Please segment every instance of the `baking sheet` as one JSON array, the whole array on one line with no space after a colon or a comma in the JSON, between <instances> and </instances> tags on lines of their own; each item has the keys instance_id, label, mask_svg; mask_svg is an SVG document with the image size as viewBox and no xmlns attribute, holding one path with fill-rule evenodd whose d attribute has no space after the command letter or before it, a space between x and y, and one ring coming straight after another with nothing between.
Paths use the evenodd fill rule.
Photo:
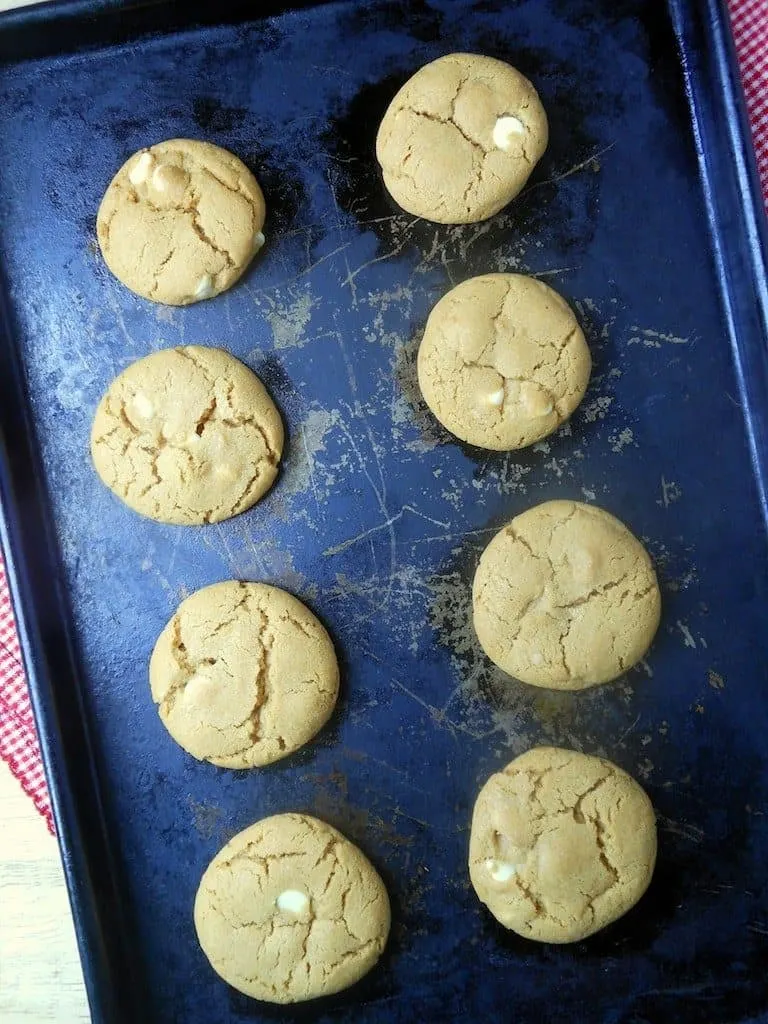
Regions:
<instances>
[{"instance_id":1,"label":"baking sheet","mask_svg":"<svg viewBox=\"0 0 768 1024\"><path fill-rule=\"evenodd\" d=\"M515 1017L527 1021L598 1020L747 1021L764 1010L768 924L765 725L768 702L765 535L739 387L725 328L679 60L670 23L656 3L445 0L434 3L329 4L245 23L200 27L17 64L0 69L0 221L10 345L21 360L75 646L83 704L126 923L118 926L141 980L144 1017L165 1021L257 1020L396 1021ZM541 947L503 932L470 891L465 865L471 804L486 775L538 741L609 756L644 783L659 813L661 855L652 887L639 906L609 930L572 948ZM190 908L202 869L226 838L263 815L298 808L327 819L362 847L381 871L393 899L394 931L383 963L352 991L310 1007L277 1011L230 991L210 970L195 940ZM653 553L663 586L663 624L649 657L619 683L579 695L548 693L509 681L484 659L471 630L469 586L479 552L503 521L552 496L597 502L627 522ZM229 577L265 580L291 589L323 619L338 645L344 679L339 711L314 745L264 771L229 772L194 762L168 738L150 699L145 666L155 638L184 594ZM282 476L258 508L221 526L175 529L139 519L101 487L88 462L88 432L95 405L111 377L136 358L168 344L222 344L263 378L284 415L289 438ZM437 426L419 399L413 360L430 306L453 284L477 273L507 270L537 274L573 302L592 348L595 376L571 424L532 450L498 455L461 446ZM444 228L415 220L391 206L380 185L372 152L377 121L397 88L420 64L456 49L509 59L533 80L550 115L551 145L525 192L506 212L483 225ZM95 243L95 210L114 169L136 148L172 136L203 137L233 150L256 172L268 199L267 248L240 285L214 301L183 309L158 308L131 295L106 272ZM89 978L97 1000L104 978Z\"/></svg>"}]
</instances>

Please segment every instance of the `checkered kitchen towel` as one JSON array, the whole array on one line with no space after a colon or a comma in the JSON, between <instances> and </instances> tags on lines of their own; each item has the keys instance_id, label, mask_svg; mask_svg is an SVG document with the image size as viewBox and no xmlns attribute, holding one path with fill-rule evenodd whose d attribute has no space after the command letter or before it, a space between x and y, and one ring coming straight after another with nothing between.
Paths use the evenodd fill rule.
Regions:
<instances>
[{"instance_id":1,"label":"checkered kitchen towel","mask_svg":"<svg viewBox=\"0 0 768 1024\"><path fill-rule=\"evenodd\" d=\"M53 824L49 796L45 782L9 595L4 566L0 554L0 754L53 831ZM768 0L730 0L731 17L766 205L768 211Z\"/></svg>"}]
</instances>

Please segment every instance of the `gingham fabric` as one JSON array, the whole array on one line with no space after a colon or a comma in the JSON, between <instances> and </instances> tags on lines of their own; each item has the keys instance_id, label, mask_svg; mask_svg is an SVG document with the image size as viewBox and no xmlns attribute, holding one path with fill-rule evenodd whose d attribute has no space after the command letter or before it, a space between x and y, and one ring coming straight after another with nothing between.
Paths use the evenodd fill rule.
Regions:
<instances>
[{"instance_id":1,"label":"gingham fabric","mask_svg":"<svg viewBox=\"0 0 768 1024\"><path fill-rule=\"evenodd\" d=\"M9 593L4 562L0 553L0 758L8 764L11 771L47 822L49 829L53 833L53 821L48 791L44 777L39 746L34 724Z\"/></svg>"},{"instance_id":2,"label":"gingham fabric","mask_svg":"<svg viewBox=\"0 0 768 1024\"><path fill-rule=\"evenodd\" d=\"M743 84L762 185L764 202L768 211L768 0L730 0L730 16L740 65Z\"/></svg>"},{"instance_id":3,"label":"gingham fabric","mask_svg":"<svg viewBox=\"0 0 768 1024\"><path fill-rule=\"evenodd\" d=\"M54 831L49 797L45 782L8 590L4 565L0 553L0 756L7 764L48 824L49 830ZM764 200L768 211L768 0L730 0L730 13L762 183Z\"/></svg>"}]
</instances>

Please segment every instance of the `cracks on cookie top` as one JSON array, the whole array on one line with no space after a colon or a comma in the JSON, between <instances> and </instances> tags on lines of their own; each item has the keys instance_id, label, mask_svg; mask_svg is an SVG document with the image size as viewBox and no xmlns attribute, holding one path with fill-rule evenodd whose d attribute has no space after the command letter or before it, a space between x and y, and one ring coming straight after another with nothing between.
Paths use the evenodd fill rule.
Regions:
<instances>
[{"instance_id":1,"label":"cracks on cookie top","mask_svg":"<svg viewBox=\"0 0 768 1024\"><path fill-rule=\"evenodd\" d=\"M271 652L276 641L273 622L267 611L261 605L257 610L260 617L260 623L255 642L258 649L258 663L255 681L256 698L247 717L233 727L237 730L249 725L249 742L242 747L226 754L227 759L240 757L249 752L262 743L275 743L280 751L287 751L288 744L282 735L264 737L261 733L262 719L265 708L272 695L271 681ZM289 619L296 624L304 635L313 640L318 639L306 630L297 619L292 618L286 614L279 617L278 621L285 621ZM295 689L280 685L280 693L284 696L305 692L305 685ZM318 684L317 688L320 695L329 692Z\"/></svg>"},{"instance_id":2,"label":"cracks on cookie top","mask_svg":"<svg viewBox=\"0 0 768 1024\"><path fill-rule=\"evenodd\" d=\"M609 874L612 880L606 888L604 892L613 886L620 883L621 877L619 872L608 856L606 841L606 830L599 811L596 807L595 812L589 819L593 826L595 831L595 839L599 852L600 862ZM603 892L593 897L594 899L603 894Z\"/></svg>"},{"instance_id":3,"label":"cracks on cookie top","mask_svg":"<svg viewBox=\"0 0 768 1024\"><path fill-rule=\"evenodd\" d=\"M251 416L250 418L244 418L236 425L241 425L250 423L262 438L267 454L267 460L273 467L277 465L279 457L271 442L263 425Z\"/></svg>"},{"instance_id":4,"label":"cracks on cookie top","mask_svg":"<svg viewBox=\"0 0 768 1024\"><path fill-rule=\"evenodd\" d=\"M159 282L160 274L173 257L176 251L172 246L166 255L164 256L153 270L152 276L153 280L149 293L150 297L154 298L159 287Z\"/></svg>"},{"instance_id":5,"label":"cracks on cookie top","mask_svg":"<svg viewBox=\"0 0 768 1024\"><path fill-rule=\"evenodd\" d=\"M556 639L560 652L563 668L569 679L573 676L572 669L568 664L565 646L575 618L572 613L624 585L625 589L619 597L619 605L632 593L635 604L657 589L655 581L651 578L646 585L641 585L652 571L639 552L630 567L618 575L565 602L556 602L552 594L548 609L555 613L552 617L554 623L561 620L561 613L566 613L566 619ZM581 508L574 504L565 517L554 522L543 545L535 550L518 529L511 523L505 529L505 534L515 544L519 544L536 560L545 559L549 570L541 595L528 601L516 618L520 620L518 634L522 628L522 621L534 606L539 607L550 586L557 578L560 570L553 562L549 547L555 533L563 528L576 516L582 514ZM615 648L620 636L614 634L611 638L613 652L621 671L625 670L624 658ZM623 558L618 560L619 564L626 563ZM635 587L628 585L634 582Z\"/></svg>"},{"instance_id":6,"label":"cracks on cookie top","mask_svg":"<svg viewBox=\"0 0 768 1024\"><path fill-rule=\"evenodd\" d=\"M541 352L540 358L523 373L505 373L499 366L498 351L510 337L513 347L516 330L513 313L503 335L501 327L502 316L509 315L508 304L518 305L520 295L511 279L507 279L496 303L496 311L489 317L490 332L478 354L469 360L462 354L459 342L460 333L456 330L445 339L439 326L432 328L443 344L432 343L431 365L426 359L423 372L432 383L436 396L440 391L452 390L454 403L459 408L459 390L461 377L467 369L487 370L497 375L501 382L502 398L500 403L490 403L485 411L492 416L496 426L492 431L497 442L511 443L508 431L519 417L528 422L540 421L550 424L549 417L554 414L555 422L545 430L545 436L562 423L573 411L584 390L581 374L574 374L569 345L581 334L580 328L571 315L561 337L531 339ZM526 411L521 399L510 406L511 385L533 385L550 410ZM467 416L461 413L455 418L460 431L466 428ZM518 443L527 444L534 440L523 430ZM434 397L433 402L438 408L443 404ZM461 306L455 315L461 321ZM447 415L447 410L442 409L442 419ZM552 376L555 380L554 391L551 381ZM544 380L540 371L545 368Z\"/></svg>"},{"instance_id":7,"label":"cracks on cookie top","mask_svg":"<svg viewBox=\"0 0 768 1024\"><path fill-rule=\"evenodd\" d=\"M232 268L236 264L229 250L218 245L208 234L200 222L199 204L201 196L196 190L192 190L192 192L188 206L181 211L190 215L191 226L199 238L212 250L224 258L228 268Z\"/></svg>"},{"instance_id":8,"label":"cracks on cookie top","mask_svg":"<svg viewBox=\"0 0 768 1024\"><path fill-rule=\"evenodd\" d=\"M417 118L422 118L455 130L473 148L473 154L478 154L480 163L464 192L463 202L467 212L471 213L469 195L473 188L479 188L483 183L483 176L487 168L486 158L498 148L494 146L488 147L471 132L466 125L459 122L456 116L456 106L462 91L471 80L484 81L493 89L493 83L460 64L453 62L459 69L459 78L450 101L450 109L447 117L441 115L416 100L403 99L398 105L393 117L407 112ZM523 141L521 148L521 155L525 163L529 165L533 163ZM519 105L514 116L527 110L531 104L529 98ZM525 142L531 132L527 122L522 121L525 132ZM407 153L400 163L401 168L411 153ZM476 167L475 161L477 157L473 155L473 167ZM497 174L491 172L493 177L500 180Z\"/></svg>"},{"instance_id":9,"label":"cracks on cookie top","mask_svg":"<svg viewBox=\"0 0 768 1024\"><path fill-rule=\"evenodd\" d=\"M213 629L206 633L206 641L209 641L226 629L230 626L235 624L241 616L238 614L242 608L247 608L251 598L250 592L246 583L238 582L237 586L241 593L238 599L232 608L230 615L226 618L216 623Z\"/></svg>"},{"instance_id":10,"label":"cracks on cookie top","mask_svg":"<svg viewBox=\"0 0 768 1024\"><path fill-rule=\"evenodd\" d=\"M525 799L537 805L537 812L528 816L535 829L529 853L533 852L542 838L557 833L559 820L567 816L578 824L590 828L594 839L598 858L608 877L605 885L597 891L586 892L581 889L575 890L584 899L584 909L576 913L564 905L556 905L567 914L563 917L555 912L556 904L544 900L524 871L516 871L510 882L532 907L536 918L547 917L563 928L579 922L586 913L592 921L596 915L594 903L617 885L622 886L624 881L620 872L609 856L609 831L612 814L615 809L612 803L607 810L607 827L597 803L588 811L583 807L585 802L619 773L613 765L604 764L605 771L570 801L563 801L557 791L549 794L550 801L556 797L559 805L547 806L541 801L541 788L546 778L569 770L573 759L539 769L519 768L513 763L498 777L508 779L520 774L524 774L533 788ZM491 848L498 854L502 835L494 828L490 840ZM522 796L514 795L503 785L503 793L515 800L523 800ZM532 931L530 921L523 921L524 926ZM624 797L617 796L616 806L620 805Z\"/></svg>"},{"instance_id":11,"label":"cracks on cookie top","mask_svg":"<svg viewBox=\"0 0 768 1024\"><path fill-rule=\"evenodd\" d=\"M261 620L255 642L258 646L259 652L259 662L255 679L255 700L249 716L251 741L254 746L261 740L261 717L265 706L269 700L271 694L270 677L270 659L272 647L274 643L274 634L267 635L269 624L269 617L264 612L260 611Z\"/></svg>"},{"instance_id":12,"label":"cracks on cookie top","mask_svg":"<svg viewBox=\"0 0 768 1024\"><path fill-rule=\"evenodd\" d=\"M255 231L256 227L256 205L254 197L244 188L242 180L238 174L235 167L230 167L236 173L236 185L233 187L223 180L212 168L210 164L201 164L200 169L202 172L208 175L226 190L243 197L247 202L251 211L252 217L252 226Z\"/></svg>"},{"instance_id":13,"label":"cracks on cookie top","mask_svg":"<svg viewBox=\"0 0 768 1024\"><path fill-rule=\"evenodd\" d=\"M549 916L545 903L541 897L534 894L530 885L516 873L513 877L515 886L531 905L536 917L545 916Z\"/></svg>"},{"instance_id":14,"label":"cracks on cookie top","mask_svg":"<svg viewBox=\"0 0 768 1024\"><path fill-rule=\"evenodd\" d=\"M433 113L425 110L421 110L414 107L408 107L403 109L405 109L418 118L422 118L453 129L467 142L476 150L483 154L483 158L489 152L483 145L473 138L452 118L444 119Z\"/></svg>"},{"instance_id":15,"label":"cracks on cookie top","mask_svg":"<svg viewBox=\"0 0 768 1024\"><path fill-rule=\"evenodd\" d=\"M200 371L208 385L214 387L216 382L209 365L204 358L199 358L196 352L196 346L179 346L173 349L174 354L190 362Z\"/></svg>"},{"instance_id":16,"label":"cracks on cookie top","mask_svg":"<svg viewBox=\"0 0 768 1024\"><path fill-rule=\"evenodd\" d=\"M599 789L610 779L614 777L615 772L611 767L606 774L600 777L583 792L578 797L572 809L574 820L578 823L583 824L586 819L582 811L582 806L585 799L594 793Z\"/></svg>"},{"instance_id":17,"label":"cracks on cookie top","mask_svg":"<svg viewBox=\"0 0 768 1024\"><path fill-rule=\"evenodd\" d=\"M207 423L214 418L217 408L217 397L214 395L208 407L202 412L195 426L195 433L199 436L201 436Z\"/></svg>"},{"instance_id":18,"label":"cracks on cookie top","mask_svg":"<svg viewBox=\"0 0 768 1024\"><path fill-rule=\"evenodd\" d=\"M611 649L622 673L629 667L626 663L622 653L617 651L616 647L620 637L617 633L611 636Z\"/></svg>"},{"instance_id":19,"label":"cracks on cookie top","mask_svg":"<svg viewBox=\"0 0 768 1024\"><path fill-rule=\"evenodd\" d=\"M303 988L313 971L319 973L325 982L349 961L369 959L371 953L380 953L385 941L384 935L365 940L351 930L346 900L355 884L366 885L365 874L355 862L343 863L336 854L336 849L347 842L333 832L312 865L302 863L312 856L311 845L322 839L322 830L313 822L301 816L295 816L306 826L308 834L297 833L292 841L299 849L274 852L274 838L264 834L246 843L227 858L218 859L212 866L215 870L232 870L239 862L246 861L259 869L254 876L259 888L257 899L269 899L265 921L232 920L217 898L215 881L212 877L204 882L206 895L212 910L223 918L235 932L242 928L254 928L259 938L259 950L277 932L290 935L289 946L284 939L274 951L275 962L261 972L240 979L255 986L288 993ZM275 882L270 880L272 868L293 859L298 866L291 870L301 878L301 887L309 892L309 918L295 921L281 919L275 911L272 901ZM330 960L313 961L309 944L314 926L321 921L342 926L356 947L337 954ZM310 874L330 856L333 860L329 877L320 895L313 892L309 882ZM345 887L326 909L340 913L328 915L320 909L334 879L340 870L345 875ZM361 916L382 897L374 885L374 895L357 910ZM272 979L278 972L283 977L275 984ZM292 885L284 876L279 885Z\"/></svg>"},{"instance_id":20,"label":"cracks on cookie top","mask_svg":"<svg viewBox=\"0 0 768 1024\"><path fill-rule=\"evenodd\" d=\"M565 603L553 604L553 607L562 610L568 610L580 607L589 603L596 598L602 597L607 593L616 588L626 581L629 577L635 574L630 570L619 578L615 580L610 580L606 583L600 586L592 588L588 593L581 595L577 598Z\"/></svg>"},{"instance_id":21,"label":"cracks on cookie top","mask_svg":"<svg viewBox=\"0 0 768 1024\"><path fill-rule=\"evenodd\" d=\"M569 767L571 760L561 764L551 765L541 770L528 770L526 773L532 786L530 799L538 803L540 809L543 813L538 816L541 817L547 814L541 799L541 790L545 779L554 772L560 771ZM515 775L514 770L510 775Z\"/></svg>"},{"instance_id":22,"label":"cracks on cookie top","mask_svg":"<svg viewBox=\"0 0 768 1024\"><path fill-rule=\"evenodd\" d=\"M151 423L141 429L131 421L126 410L126 399L110 398L109 392L104 409L105 418L113 424L93 439L94 450L105 446L110 454L104 457L111 465L112 487L128 502L140 474L147 474L151 477L132 499L141 502L151 490L167 482L160 473L158 463L163 449L170 449L186 458L187 466L178 458L175 467L184 485L191 486L198 474L207 470L206 448L198 449L188 441L174 442L164 437L162 432ZM174 510L181 513L183 521L208 522L236 514L253 503L254 490L258 491L265 473L275 475L280 455L277 440L271 437L273 416L269 407L260 415L258 408L261 398L255 395L256 411L246 412L234 411L227 416L235 386L225 375L215 376L205 357L199 357L190 346L173 350L174 354L192 363L202 375L212 394L206 406L190 426L190 438L193 433L202 438L210 424L216 423L229 430L248 427L261 438L264 454L254 463L251 475L230 499L206 510L187 508L178 499L174 504ZM130 449L134 446L149 457L149 466L136 467L132 475L121 473L115 462L130 455ZM112 441L121 429L126 436L121 437L122 451L118 453ZM173 387L173 373L164 385L167 393ZM154 515L160 514L159 503L154 502Z\"/></svg>"},{"instance_id":23,"label":"cracks on cookie top","mask_svg":"<svg viewBox=\"0 0 768 1024\"><path fill-rule=\"evenodd\" d=\"M566 623L565 628L561 630L557 638L557 642L560 653L561 666L564 674L565 680L569 682L575 679L574 675L568 663L565 646L565 642L569 636L572 624L572 620L568 619Z\"/></svg>"},{"instance_id":24,"label":"cracks on cookie top","mask_svg":"<svg viewBox=\"0 0 768 1024\"><path fill-rule=\"evenodd\" d=\"M317 638L316 634L309 629L294 615L292 615L290 611L286 610L280 617L280 622L284 623L288 623L311 640L316 640Z\"/></svg>"},{"instance_id":25,"label":"cracks on cookie top","mask_svg":"<svg viewBox=\"0 0 768 1024\"><path fill-rule=\"evenodd\" d=\"M230 381L225 384L224 404L233 408L235 415L219 415L218 399L214 396L211 414L204 420L214 419L213 412L217 413L215 420L228 427L235 428L246 426L252 426L261 436L266 452L266 459L272 466L276 466L279 460L279 454L260 419L252 412L243 413L234 409L232 399L235 387L234 382ZM204 359L198 358L192 346L185 346L174 349L176 354L189 361L202 373L208 385L215 389L221 385L221 378L214 376ZM198 434L202 434L202 430L197 430Z\"/></svg>"},{"instance_id":26,"label":"cracks on cookie top","mask_svg":"<svg viewBox=\"0 0 768 1024\"><path fill-rule=\"evenodd\" d=\"M165 718L173 712L176 701L188 684L198 671L202 664L210 662L207 658L195 662L190 658L185 644L182 637L182 626L181 615L177 612L173 617L168 627L171 633L170 640L170 653L179 673L179 678L171 682L158 703L160 712Z\"/></svg>"},{"instance_id":27,"label":"cracks on cookie top","mask_svg":"<svg viewBox=\"0 0 768 1024\"><path fill-rule=\"evenodd\" d=\"M314 911L310 910L311 918L306 926L306 931L302 938L300 956L297 962L290 970L283 983L284 992L290 992L293 987L295 976L297 971L303 968L306 975L310 966L308 959L307 948L312 929L317 920L315 916Z\"/></svg>"}]
</instances>

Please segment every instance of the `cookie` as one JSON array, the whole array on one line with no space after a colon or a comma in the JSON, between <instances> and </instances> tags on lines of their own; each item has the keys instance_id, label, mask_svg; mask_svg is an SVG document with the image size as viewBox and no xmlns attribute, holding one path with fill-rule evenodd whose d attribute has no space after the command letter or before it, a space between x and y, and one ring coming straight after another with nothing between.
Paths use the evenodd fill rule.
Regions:
<instances>
[{"instance_id":1,"label":"cookie","mask_svg":"<svg viewBox=\"0 0 768 1024\"><path fill-rule=\"evenodd\" d=\"M268 491L276 477L284 439L281 417L256 374L222 349L188 346L158 351L129 365L111 384L96 410L91 435L91 451L94 465L103 482L132 509L157 521L179 524L199 524L222 521L249 508Z\"/></svg>"},{"instance_id":2,"label":"cookie","mask_svg":"<svg viewBox=\"0 0 768 1024\"><path fill-rule=\"evenodd\" d=\"M373 967L385 947L390 927L390 903L382 879L361 851L334 828L305 814L282 814L264 819L239 833L217 854L204 873L195 899L194 918L200 946L214 969L227 983L250 997L275 1003L293 1003L335 993L352 985Z\"/></svg>"},{"instance_id":3,"label":"cookie","mask_svg":"<svg viewBox=\"0 0 768 1024\"><path fill-rule=\"evenodd\" d=\"M585 337L570 307L553 289L533 278L516 274L487 274L464 281L441 298L430 313L418 354L418 380L424 399L438 420L459 439L485 449L510 450L530 445L552 433L570 416L583 398L590 377L591 359Z\"/></svg>"},{"instance_id":4,"label":"cookie","mask_svg":"<svg viewBox=\"0 0 768 1024\"><path fill-rule=\"evenodd\" d=\"M469 869L474 892L501 924L522 936L542 942L563 943L578 941L602 929L628 911L646 891L654 869L657 847L655 816L651 802L639 784L625 772L606 759L551 747L540 747L527 751L485 782L475 802L470 836Z\"/></svg>"},{"instance_id":5,"label":"cookie","mask_svg":"<svg viewBox=\"0 0 768 1024\"><path fill-rule=\"evenodd\" d=\"M485 220L497 212L519 193L548 144L547 117L534 87L520 72L502 61L483 56L459 53L444 56L421 68L396 94L385 114L377 133L376 152L386 187L393 199L408 212L431 221L450 224L469 223Z\"/></svg>"},{"instance_id":6,"label":"cookie","mask_svg":"<svg viewBox=\"0 0 768 1024\"><path fill-rule=\"evenodd\" d=\"M616 678L641 659L649 647L659 624L661 599L657 579L648 554L631 532L618 520L600 508L562 499L541 504L519 515L495 535L482 554L473 582L473 615L476 634L487 655L507 673L529 684L556 689L578 690Z\"/></svg>"},{"instance_id":7,"label":"cookie","mask_svg":"<svg viewBox=\"0 0 768 1024\"><path fill-rule=\"evenodd\" d=\"M262 231L265 215L264 196L254 176L236 156L213 144L189 139L173 139L141 150L126 161L108 186L97 215L97 238L107 266L122 283L142 297L169 305L184 305L211 298L231 287L240 277L265 241Z\"/></svg>"},{"instance_id":8,"label":"cookie","mask_svg":"<svg viewBox=\"0 0 768 1024\"><path fill-rule=\"evenodd\" d=\"M176 742L196 758L225 768L240 769L268 764L289 755L311 740L331 716L338 696L339 671L333 644L324 627L306 606L286 591L264 584L229 581L200 589L182 602L156 642L149 665L151 691L164 725Z\"/></svg>"}]
</instances>

